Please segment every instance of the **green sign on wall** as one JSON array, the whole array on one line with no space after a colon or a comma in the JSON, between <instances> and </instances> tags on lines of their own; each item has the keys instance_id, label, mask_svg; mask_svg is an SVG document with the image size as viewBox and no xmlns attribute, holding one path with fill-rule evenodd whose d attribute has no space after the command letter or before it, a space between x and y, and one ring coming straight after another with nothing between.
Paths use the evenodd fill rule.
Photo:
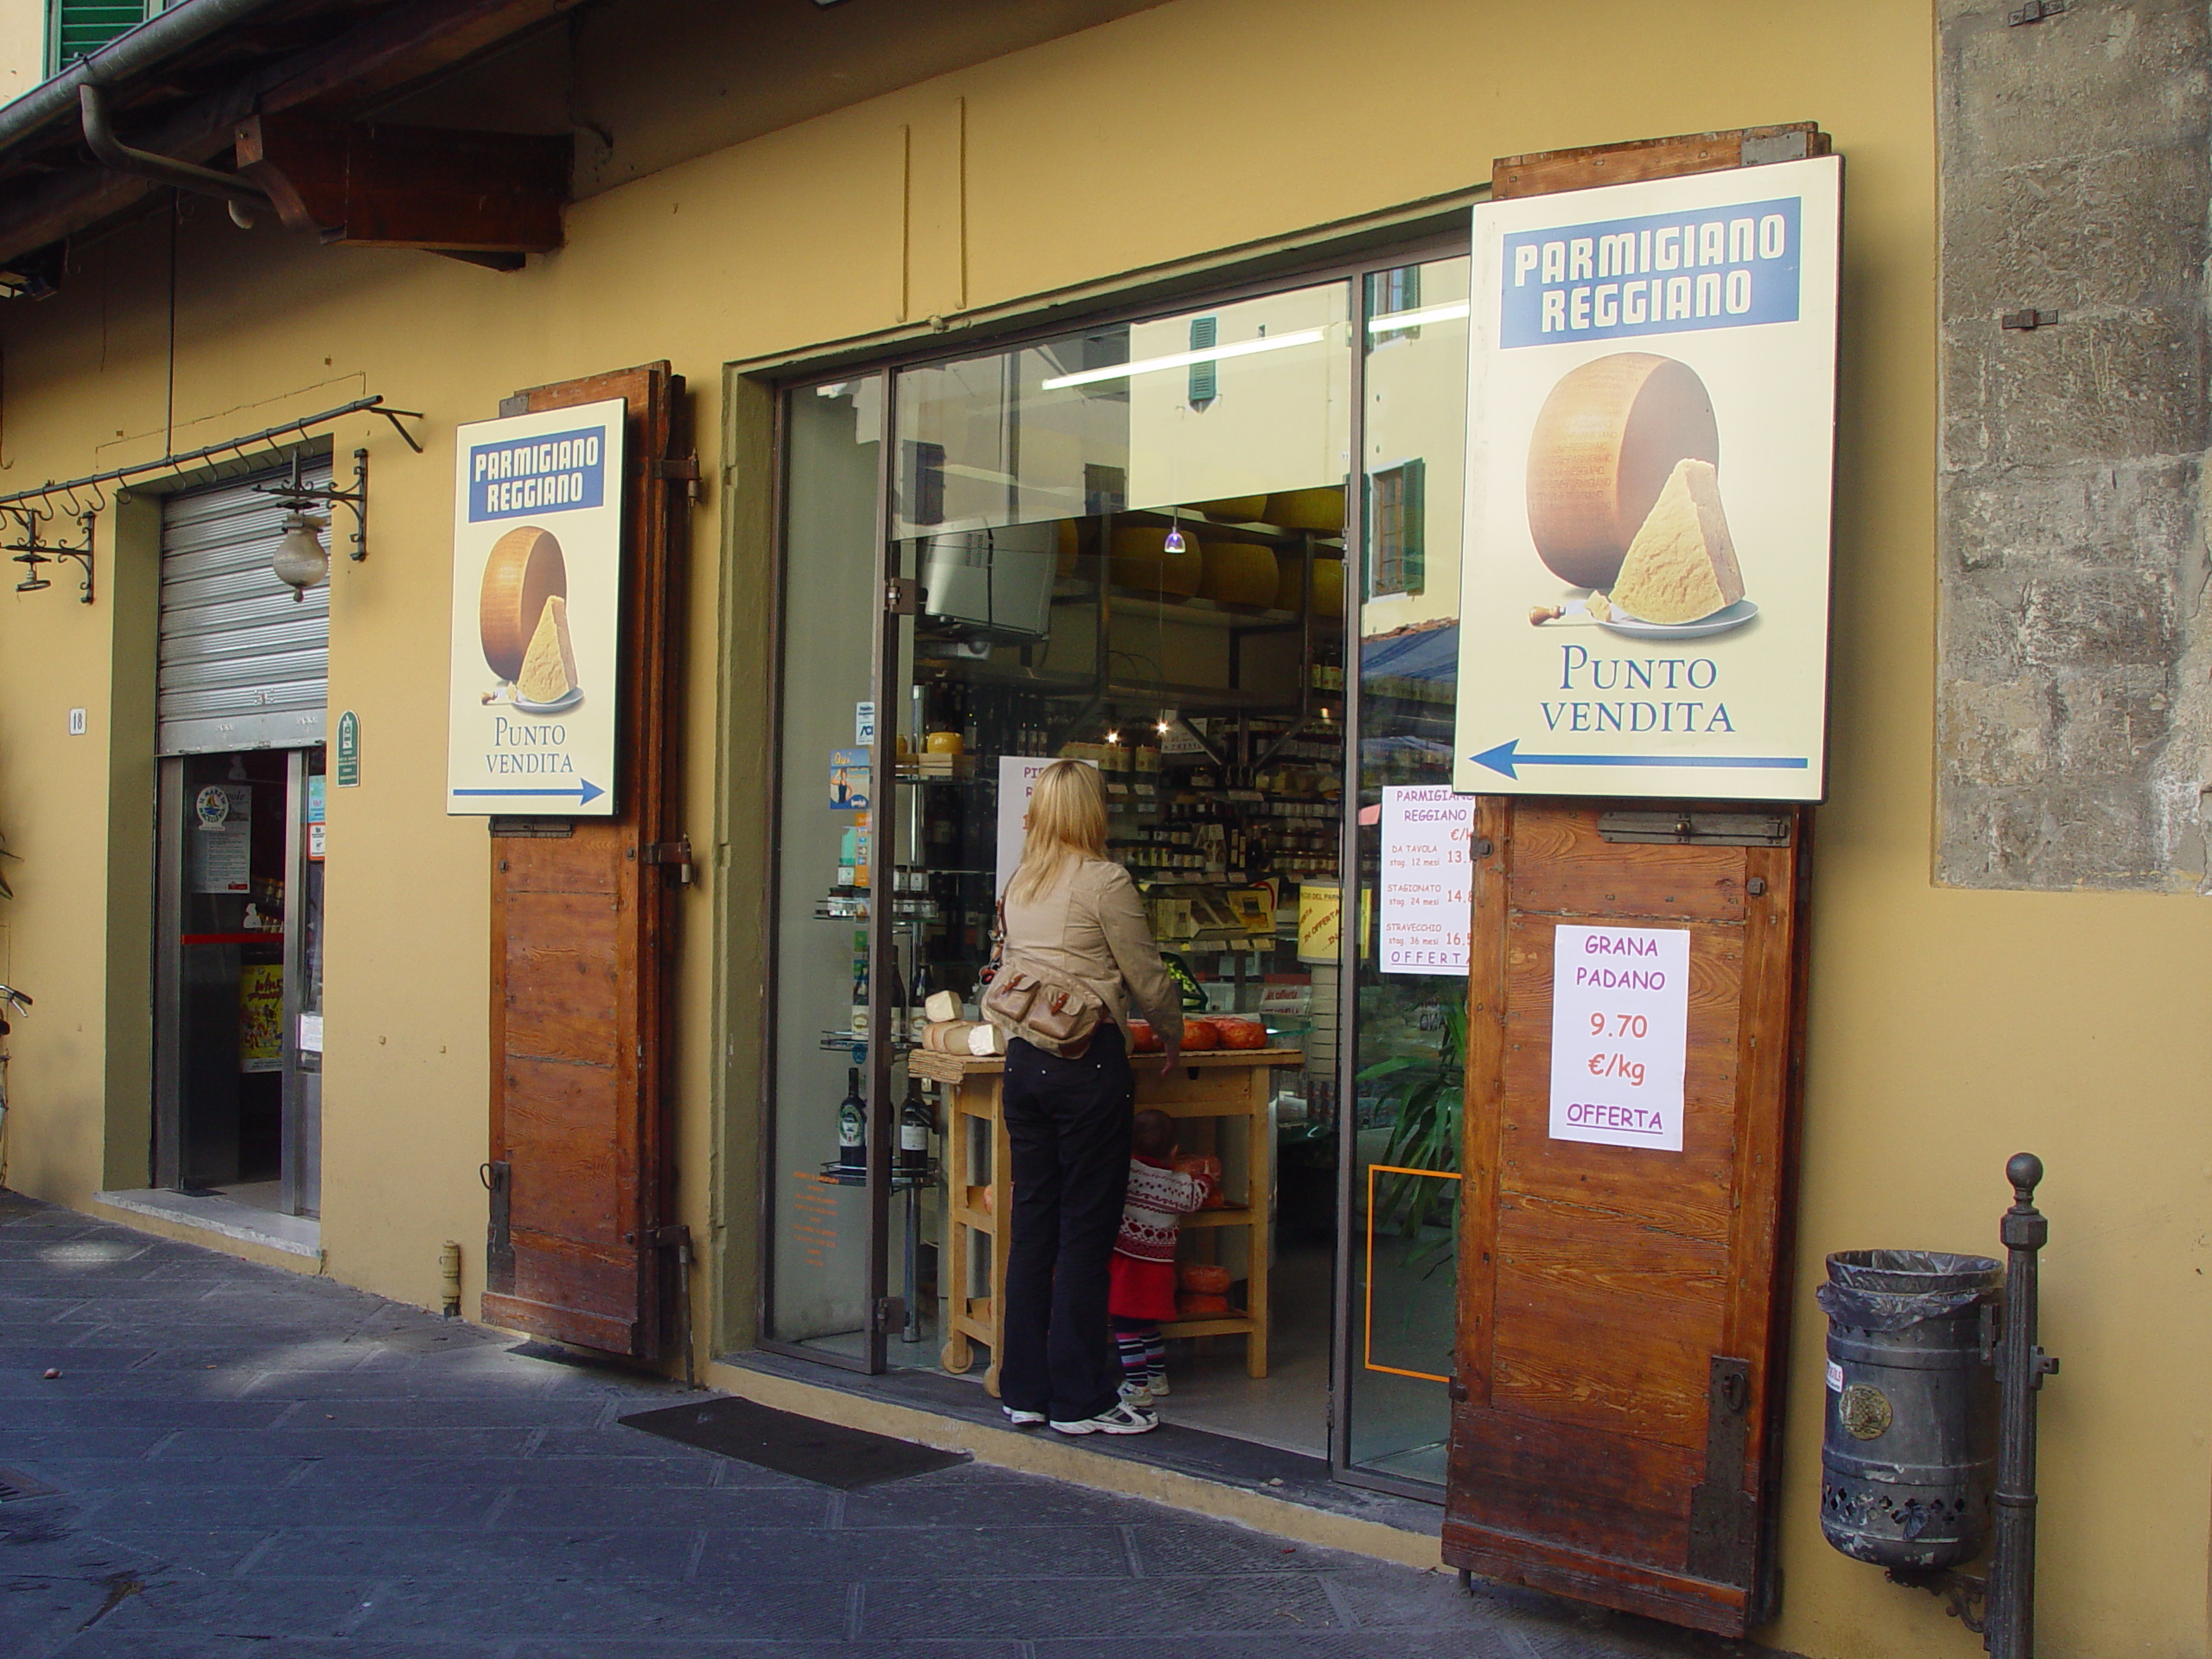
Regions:
<instances>
[{"instance_id":1,"label":"green sign on wall","mask_svg":"<svg viewBox=\"0 0 2212 1659\"><path fill-rule=\"evenodd\" d=\"M360 759L359 725L358 716L352 709L342 712L338 721L335 746L334 782L337 788L359 786Z\"/></svg>"}]
</instances>

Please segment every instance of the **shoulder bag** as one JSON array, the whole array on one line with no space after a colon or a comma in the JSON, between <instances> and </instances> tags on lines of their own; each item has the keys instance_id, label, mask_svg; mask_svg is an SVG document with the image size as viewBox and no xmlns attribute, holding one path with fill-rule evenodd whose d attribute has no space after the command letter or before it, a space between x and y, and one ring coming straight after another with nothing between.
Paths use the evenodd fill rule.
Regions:
<instances>
[{"instance_id":1,"label":"shoulder bag","mask_svg":"<svg viewBox=\"0 0 2212 1659\"><path fill-rule=\"evenodd\" d=\"M1005 961L1005 920L1002 899L998 906L994 953L982 976L988 987L979 1002L984 1019L1010 1037L1017 1037L1042 1051L1066 1059L1082 1058L1106 1011L1097 995L1072 980Z\"/></svg>"}]
</instances>

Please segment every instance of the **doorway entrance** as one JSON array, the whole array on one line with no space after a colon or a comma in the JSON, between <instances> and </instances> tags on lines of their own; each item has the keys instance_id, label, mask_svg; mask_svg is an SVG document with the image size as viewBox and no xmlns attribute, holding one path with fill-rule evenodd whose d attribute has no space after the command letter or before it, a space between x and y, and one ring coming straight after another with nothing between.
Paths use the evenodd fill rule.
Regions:
<instances>
[{"instance_id":1,"label":"doorway entrance","mask_svg":"<svg viewBox=\"0 0 2212 1659\"><path fill-rule=\"evenodd\" d=\"M1446 1433L1465 972L1384 972L1373 958L1372 909L1384 790L1448 783L1465 406L1466 260L1451 256L1361 269L1170 315L1102 322L1003 349L795 386L785 394L785 589L766 1346L861 1370L944 1369L985 1387L998 1262L988 1127L910 1056L924 1040L930 999L971 1020L999 892L1020 860L1024 779L1057 756L1090 760L1107 777L1110 854L1135 876L1192 1020L1262 1027L1271 1063L1246 1108L1185 1123L1192 1152L1265 1175L1263 1191L1227 1182L1229 1208L1183 1226L1184 1317L1167 1325L1170 1421L1326 1460L1344 1478L1436 1497Z\"/></svg>"},{"instance_id":2,"label":"doorway entrance","mask_svg":"<svg viewBox=\"0 0 2212 1659\"><path fill-rule=\"evenodd\" d=\"M178 757L162 762L161 906L167 966L159 1001L157 1075L162 1089L160 1184L189 1192L215 1192L254 1208L312 1216L319 1211L322 922L320 796L323 785L323 750L320 747Z\"/></svg>"},{"instance_id":3,"label":"doorway entrance","mask_svg":"<svg viewBox=\"0 0 2212 1659\"><path fill-rule=\"evenodd\" d=\"M324 731L327 647L327 587L294 593L270 569L286 510L251 480L170 497L164 505L158 706L155 1173L156 1185L295 1217L319 1213L322 982ZM303 471L309 482L327 481L327 461Z\"/></svg>"}]
</instances>

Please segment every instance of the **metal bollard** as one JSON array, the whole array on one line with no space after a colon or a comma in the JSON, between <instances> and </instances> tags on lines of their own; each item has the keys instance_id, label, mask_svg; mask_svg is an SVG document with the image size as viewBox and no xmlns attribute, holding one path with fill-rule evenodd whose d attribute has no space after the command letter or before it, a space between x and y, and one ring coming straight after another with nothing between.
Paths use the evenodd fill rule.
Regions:
<instances>
[{"instance_id":1,"label":"metal bollard","mask_svg":"<svg viewBox=\"0 0 2212 1659\"><path fill-rule=\"evenodd\" d=\"M1993 1659L2033 1659L2037 1394L2046 1376L2057 1374L2060 1363L2037 1344L2038 1253L2048 1241L2048 1222L2033 1205L2033 1193L2045 1174L2040 1159L2024 1152L2008 1160L2006 1173L2014 1188L2014 1202L2000 1223L2000 1237L2007 1250L2006 1310L1996 1362L2000 1394L2000 1440L1995 1503L1995 1543L1988 1583L1988 1608L1985 1643Z\"/></svg>"}]
</instances>

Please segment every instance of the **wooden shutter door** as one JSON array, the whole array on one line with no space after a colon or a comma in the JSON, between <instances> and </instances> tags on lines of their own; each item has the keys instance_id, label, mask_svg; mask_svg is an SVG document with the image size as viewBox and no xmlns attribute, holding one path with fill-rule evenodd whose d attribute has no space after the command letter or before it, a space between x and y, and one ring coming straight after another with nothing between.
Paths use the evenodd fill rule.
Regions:
<instances>
[{"instance_id":1,"label":"wooden shutter door","mask_svg":"<svg viewBox=\"0 0 2212 1659\"><path fill-rule=\"evenodd\" d=\"M1452 1566L1704 1630L1740 1636L1772 1611L1771 1539L1786 1321L1803 861L1802 809L1735 806L1688 820L1715 833L1777 831L1783 845L1643 844L1608 836L1670 832L1677 816L1651 804L1484 797L1478 812L1461 1230L1460 1308L1444 1554ZM1690 976L1683 1149L1680 1153L1550 1139L1549 1103L1554 931L1561 923L1688 929Z\"/></svg>"},{"instance_id":2,"label":"wooden shutter door","mask_svg":"<svg viewBox=\"0 0 2212 1659\"><path fill-rule=\"evenodd\" d=\"M672 1058L669 977L675 944L672 883L689 856L675 834L682 538L685 499L675 480L696 472L676 454L684 440L682 381L664 363L532 390L503 404L502 414L533 413L620 397L626 399L624 600L616 817L607 819L493 821L491 1213L483 1316L489 1323L617 1354L648 1359L659 1352L671 1176L664 1101Z\"/></svg>"}]
</instances>

